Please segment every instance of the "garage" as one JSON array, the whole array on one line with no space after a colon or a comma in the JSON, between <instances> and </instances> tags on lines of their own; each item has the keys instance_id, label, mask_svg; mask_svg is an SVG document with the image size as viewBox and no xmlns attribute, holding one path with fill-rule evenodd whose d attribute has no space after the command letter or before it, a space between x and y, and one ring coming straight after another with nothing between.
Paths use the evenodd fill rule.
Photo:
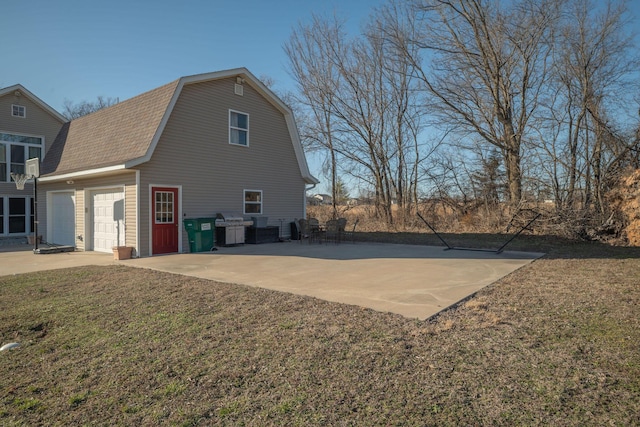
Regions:
<instances>
[{"instance_id":1,"label":"garage","mask_svg":"<svg viewBox=\"0 0 640 427\"><path fill-rule=\"evenodd\" d=\"M92 224L92 236L93 250L101 252L112 252L112 247L117 246L121 246L125 244L124 201L124 191L121 187L117 189L113 189L95 190L91 192L92 212L91 222Z\"/></svg>"},{"instance_id":2,"label":"garage","mask_svg":"<svg viewBox=\"0 0 640 427\"><path fill-rule=\"evenodd\" d=\"M75 193L72 191L66 191L64 192L56 192L50 193L49 203L50 207L49 212L50 217L48 220L50 233L47 237L47 241L59 245L75 246Z\"/></svg>"}]
</instances>

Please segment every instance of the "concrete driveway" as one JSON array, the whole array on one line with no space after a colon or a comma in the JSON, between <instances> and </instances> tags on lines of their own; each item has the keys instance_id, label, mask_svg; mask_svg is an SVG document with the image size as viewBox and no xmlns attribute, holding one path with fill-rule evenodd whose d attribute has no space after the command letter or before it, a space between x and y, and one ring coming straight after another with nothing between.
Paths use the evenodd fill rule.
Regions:
<instances>
[{"instance_id":1,"label":"concrete driveway","mask_svg":"<svg viewBox=\"0 0 640 427\"><path fill-rule=\"evenodd\" d=\"M213 280L247 285L314 297L335 302L357 305L380 311L396 313L411 318L425 319L536 259L544 254L506 251L498 255L489 252L445 250L441 247L387 244L313 244L293 242L224 247L214 252L190 254L178 254L120 261L113 261L113 255L93 252L78 252L36 255L25 247L20 251L0 251L0 276L41 270L90 265L105 265L120 264L180 274Z\"/></svg>"}]
</instances>

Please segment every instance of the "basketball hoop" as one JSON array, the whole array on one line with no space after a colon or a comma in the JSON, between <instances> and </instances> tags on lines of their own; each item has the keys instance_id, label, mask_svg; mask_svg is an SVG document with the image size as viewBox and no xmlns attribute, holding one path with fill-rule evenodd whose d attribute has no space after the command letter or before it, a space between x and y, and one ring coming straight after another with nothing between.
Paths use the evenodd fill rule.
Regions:
<instances>
[{"instance_id":1,"label":"basketball hoop","mask_svg":"<svg viewBox=\"0 0 640 427\"><path fill-rule=\"evenodd\" d=\"M33 177L31 175L10 173L12 174L10 174L15 183L18 190L24 190L24 186L27 180Z\"/></svg>"}]
</instances>

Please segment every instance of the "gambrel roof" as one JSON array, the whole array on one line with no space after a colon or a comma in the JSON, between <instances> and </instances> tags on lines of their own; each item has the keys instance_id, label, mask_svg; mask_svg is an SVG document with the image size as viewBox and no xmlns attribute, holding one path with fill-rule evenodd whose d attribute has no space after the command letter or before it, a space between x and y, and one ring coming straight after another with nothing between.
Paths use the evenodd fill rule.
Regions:
<instances>
[{"instance_id":1,"label":"gambrel roof","mask_svg":"<svg viewBox=\"0 0 640 427\"><path fill-rule=\"evenodd\" d=\"M54 181L105 174L134 167L150 159L184 85L235 77L241 77L282 113L286 122L303 179L308 184L318 183L317 179L310 174L302 148L292 112L280 99L245 68L237 68L222 71L183 77L165 85L127 100L72 121L64 125L43 161L41 181Z\"/></svg>"}]
</instances>

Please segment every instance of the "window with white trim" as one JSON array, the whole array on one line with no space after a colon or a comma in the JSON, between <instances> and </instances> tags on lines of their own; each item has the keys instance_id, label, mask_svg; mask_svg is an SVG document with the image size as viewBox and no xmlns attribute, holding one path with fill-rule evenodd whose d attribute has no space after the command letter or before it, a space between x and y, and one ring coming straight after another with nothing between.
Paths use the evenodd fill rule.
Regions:
<instances>
[{"instance_id":1,"label":"window with white trim","mask_svg":"<svg viewBox=\"0 0 640 427\"><path fill-rule=\"evenodd\" d=\"M174 212L174 193L170 191L155 191L155 224L170 224L174 222L173 214Z\"/></svg>"},{"instance_id":2,"label":"window with white trim","mask_svg":"<svg viewBox=\"0 0 640 427\"><path fill-rule=\"evenodd\" d=\"M0 197L0 236L19 235L28 234L34 230L34 201L32 197L15 197Z\"/></svg>"},{"instance_id":3,"label":"window with white trim","mask_svg":"<svg viewBox=\"0 0 640 427\"><path fill-rule=\"evenodd\" d=\"M229 110L229 144L248 146L249 144L249 116L248 114L232 110Z\"/></svg>"},{"instance_id":4,"label":"window with white trim","mask_svg":"<svg viewBox=\"0 0 640 427\"><path fill-rule=\"evenodd\" d=\"M14 134L4 133L0 133L0 182L11 182L10 174L13 173L25 174L25 161L32 158L38 158L42 159L42 155L43 138L37 137Z\"/></svg>"},{"instance_id":5,"label":"window with white trim","mask_svg":"<svg viewBox=\"0 0 640 427\"><path fill-rule=\"evenodd\" d=\"M244 190L244 214L262 214L262 190Z\"/></svg>"},{"instance_id":6,"label":"window with white trim","mask_svg":"<svg viewBox=\"0 0 640 427\"><path fill-rule=\"evenodd\" d=\"M15 117L26 118L26 107L24 106L12 104L11 108L12 110L12 116Z\"/></svg>"}]
</instances>

